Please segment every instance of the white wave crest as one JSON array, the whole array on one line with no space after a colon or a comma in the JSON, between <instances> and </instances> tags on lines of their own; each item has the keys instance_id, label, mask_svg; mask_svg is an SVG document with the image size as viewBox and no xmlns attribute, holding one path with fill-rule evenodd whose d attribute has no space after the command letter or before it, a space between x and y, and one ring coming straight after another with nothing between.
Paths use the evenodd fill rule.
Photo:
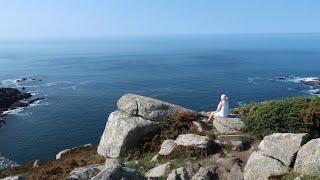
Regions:
<instances>
[{"instance_id":1,"label":"white wave crest","mask_svg":"<svg viewBox=\"0 0 320 180\"><path fill-rule=\"evenodd\" d=\"M2 114L6 114L6 115L10 114L17 115L25 109L26 108L21 107L19 108L8 110L3 112Z\"/></svg>"},{"instance_id":2,"label":"white wave crest","mask_svg":"<svg viewBox=\"0 0 320 180\"><path fill-rule=\"evenodd\" d=\"M17 82L18 79L5 79L7 80L2 80L1 83L2 86L7 87L20 87L18 83Z\"/></svg>"},{"instance_id":3,"label":"white wave crest","mask_svg":"<svg viewBox=\"0 0 320 180\"><path fill-rule=\"evenodd\" d=\"M18 167L19 165L19 164L2 156L1 155L0 153L0 169L9 168Z\"/></svg>"},{"instance_id":4,"label":"white wave crest","mask_svg":"<svg viewBox=\"0 0 320 180\"><path fill-rule=\"evenodd\" d=\"M59 81L55 82L50 82L44 85L45 86L49 87L56 86L60 84L72 84L72 82L66 81Z\"/></svg>"}]
</instances>

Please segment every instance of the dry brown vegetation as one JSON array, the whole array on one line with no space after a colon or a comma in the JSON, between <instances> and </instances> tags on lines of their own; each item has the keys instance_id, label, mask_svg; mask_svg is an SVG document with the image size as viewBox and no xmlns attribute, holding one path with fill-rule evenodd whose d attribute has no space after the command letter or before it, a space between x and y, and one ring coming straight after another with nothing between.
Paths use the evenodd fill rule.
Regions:
<instances>
[{"instance_id":1,"label":"dry brown vegetation","mask_svg":"<svg viewBox=\"0 0 320 180\"><path fill-rule=\"evenodd\" d=\"M0 170L0 178L1 178L18 174L22 175L31 180L51 180L62 179L66 178L73 169L84 166L94 164L100 164L105 162L105 158L97 154L96 148L90 147L82 147L73 150L69 153L61 157L61 159L47 162L40 164L40 166L36 168L33 168L33 162L28 163L20 167L9 169Z\"/></svg>"},{"instance_id":2,"label":"dry brown vegetation","mask_svg":"<svg viewBox=\"0 0 320 180\"><path fill-rule=\"evenodd\" d=\"M136 160L143 159L142 157L146 154L155 154L160 150L162 142L167 139L176 139L180 134L184 134L191 133L201 135L206 135L213 139L212 129L208 130L212 133L204 132L202 133L198 132L197 127L192 122L198 120L200 116L190 111L184 111L175 114L172 119L164 119L160 121L160 128L158 132L151 136L147 136L142 140L141 140L139 145L122 158L123 160L128 161L132 161ZM211 150L216 150L220 148L215 147L213 142L211 147L207 149L201 149L190 147L177 147L175 151L170 156L164 157L158 157L164 159L179 159L195 157L202 158L211 154L216 153Z\"/></svg>"}]
</instances>

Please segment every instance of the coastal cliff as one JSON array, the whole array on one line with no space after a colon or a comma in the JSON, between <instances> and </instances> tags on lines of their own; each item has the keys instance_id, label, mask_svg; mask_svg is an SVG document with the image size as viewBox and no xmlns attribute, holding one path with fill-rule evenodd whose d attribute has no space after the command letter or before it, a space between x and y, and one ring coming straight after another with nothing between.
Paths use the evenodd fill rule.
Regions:
<instances>
[{"instance_id":1,"label":"coastal cliff","mask_svg":"<svg viewBox=\"0 0 320 180\"><path fill-rule=\"evenodd\" d=\"M57 160L51 162L38 164L34 163L17 168L0 171L0 177L11 176L10 179L76 179L80 180L129 179L165 179L169 180L190 179L223 179L238 180L274 179L315 178L320 177L320 138L318 138L319 106L319 98L296 98L247 105L231 111L239 115L232 114L229 118L217 118L212 122L207 122L205 112L197 112L177 105L147 97L133 94L126 94L120 98L117 104L118 109L110 113L97 149L90 144L61 151L57 156ZM289 121L291 117L298 118L301 114L301 120L289 123L290 129L279 129L276 123L270 125L266 123L263 128L258 125L265 120L272 121L274 117L273 110L284 121ZM297 107L290 103L298 103ZM285 105L290 104L290 110ZM268 131L262 132L262 128Z\"/></svg>"}]
</instances>

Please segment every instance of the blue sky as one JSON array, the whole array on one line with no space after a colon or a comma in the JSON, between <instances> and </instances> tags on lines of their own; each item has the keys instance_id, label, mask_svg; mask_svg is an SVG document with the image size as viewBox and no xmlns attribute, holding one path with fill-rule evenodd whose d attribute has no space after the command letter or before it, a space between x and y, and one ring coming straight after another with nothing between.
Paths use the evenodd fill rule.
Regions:
<instances>
[{"instance_id":1,"label":"blue sky","mask_svg":"<svg viewBox=\"0 0 320 180\"><path fill-rule=\"evenodd\" d=\"M231 0L138 0L25 0L0 0L0 38L36 38L77 37L125 36L130 35L156 35L179 34L204 34L235 33L299 33L320 32L320 0L314 0Z\"/></svg>"}]
</instances>

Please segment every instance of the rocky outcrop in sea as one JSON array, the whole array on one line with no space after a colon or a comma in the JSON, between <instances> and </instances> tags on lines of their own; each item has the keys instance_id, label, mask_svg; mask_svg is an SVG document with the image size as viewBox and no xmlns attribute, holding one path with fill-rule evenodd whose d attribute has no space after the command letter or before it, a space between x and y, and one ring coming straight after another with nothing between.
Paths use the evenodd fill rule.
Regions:
<instances>
[{"instance_id":1,"label":"rocky outcrop in sea","mask_svg":"<svg viewBox=\"0 0 320 180\"><path fill-rule=\"evenodd\" d=\"M24 92L19 90L15 88L0 88L0 128L3 123L4 123L5 119L5 112L7 112L9 110L14 110L12 109L27 107L29 104L29 102L25 102L21 101L32 97L31 93Z\"/></svg>"},{"instance_id":2,"label":"rocky outcrop in sea","mask_svg":"<svg viewBox=\"0 0 320 180\"><path fill-rule=\"evenodd\" d=\"M37 79L24 77L13 81L16 85L17 86L12 87L10 86L0 87L0 126L5 123L5 118L6 114L15 109L23 108L27 107L32 104L36 103L45 99L45 98L40 97L32 98L33 95L31 93L27 92L25 87L19 85L22 85L27 82L40 81L41 81L41 79ZM1 85L3 84L2 82Z\"/></svg>"}]
</instances>

